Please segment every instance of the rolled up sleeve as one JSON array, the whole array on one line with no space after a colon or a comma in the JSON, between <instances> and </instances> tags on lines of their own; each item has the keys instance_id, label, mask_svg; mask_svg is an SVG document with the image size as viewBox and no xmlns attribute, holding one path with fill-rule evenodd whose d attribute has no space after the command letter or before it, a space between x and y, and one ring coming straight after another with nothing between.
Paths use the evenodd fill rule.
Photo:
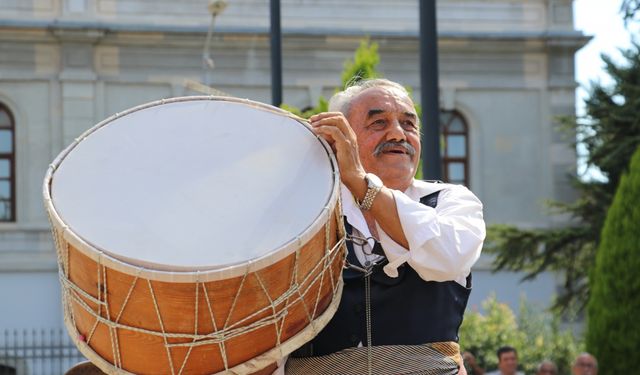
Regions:
<instances>
[{"instance_id":1,"label":"rolled up sleeve","mask_svg":"<svg viewBox=\"0 0 640 375\"><path fill-rule=\"evenodd\" d=\"M378 226L381 243L389 262L383 270L391 277L397 277L397 268L407 262L425 281L445 281L454 280L465 286L465 278L470 272L472 266L479 258L486 232L480 200L464 186L456 185L445 185L448 186L439 193L436 209L421 204L398 190L393 192L402 228L409 245L409 250L394 241Z\"/></svg>"}]
</instances>

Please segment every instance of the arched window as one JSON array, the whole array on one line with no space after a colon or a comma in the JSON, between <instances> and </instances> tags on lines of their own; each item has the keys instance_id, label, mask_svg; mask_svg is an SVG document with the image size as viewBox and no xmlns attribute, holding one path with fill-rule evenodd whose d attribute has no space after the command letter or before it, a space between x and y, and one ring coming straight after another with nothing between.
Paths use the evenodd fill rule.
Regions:
<instances>
[{"instance_id":1,"label":"arched window","mask_svg":"<svg viewBox=\"0 0 640 375\"><path fill-rule=\"evenodd\" d=\"M452 111L441 111L440 115L441 131L443 142L441 146L442 154L442 162L443 178L445 182L469 186L469 161L468 127L462 115L454 110Z\"/></svg>"},{"instance_id":2,"label":"arched window","mask_svg":"<svg viewBox=\"0 0 640 375\"><path fill-rule=\"evenodd\" d=\"M15 126L12 114L6 106L0 103L0 222L12 222L16 220L15 197Z\"/></svg>"}]
</instances>

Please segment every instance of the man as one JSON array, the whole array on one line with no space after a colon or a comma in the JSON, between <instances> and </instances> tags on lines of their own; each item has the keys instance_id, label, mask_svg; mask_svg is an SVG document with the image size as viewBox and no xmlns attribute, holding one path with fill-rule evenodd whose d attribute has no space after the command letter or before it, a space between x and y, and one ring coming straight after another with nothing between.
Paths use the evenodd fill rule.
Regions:
<instances>
[{"instance_id":1,"label":"man","mask_svg":"<svg viewBox=\"0 0 640 375\"><path fill-rule=\"evenodd\" d=\"M518 357L516 349L510 346L504 346L499 348L497 352L498 362L498 370L491 372L487 373L487 375L525 375L521 372L517 371L518 363Z\"/></svg>"},{"instance_id":2,"label":"man","mask_svg":"<svg viewBox=\"0 0 640 375\"><path fill-rule=\"evenodd\" d=\"M540 363L537 368L536 375L557 375L557 366L552 361L546 360Z\"/></svg>"},{"instance_id":3,"label":"man","mask_svg":"<svg viewBox=\"0 0 640 375\"><path fill-rule=\"evenodd\" d=\"M472 352L466 351L462 353L462 355L463 361L469 371L468 370L468 375L484 375L486 371L482 367L481 368Z\"/></svg>"},{"instance_id":4,"label":"man","mask_svg":"<svg viewBox=\"0 0 640 375\"><path fill-rule=\"evenodd\" d=\"M287 362L286 374L311 374L422 373L435 370L440 374L456 374L464 370L457 344L458 332L471 287L470 268L479 257L485 234L481 202L465 187L447 184L418 181L413 178L417 170L421 148L419 120L412 101L402 85L383 79L362 82L336 94L330 101L330 111L310 117L310 123L315 133L330 144L336 154L342 183L341 199L346 228L351 239L348 243L348 268L343 274L345 285L339 308L334 317L319 335L292 355Z\"/></svg>"},{"instance_id":5,"label":"man","mask_svg":"<svg viewBox=\"0 0 640 375\"><path fill-rule=\"evenodd\" d=\"M597 375L598 371L598 366L597 361L594 356L590 354L585 352L578 355L575 360L573 364L572 371L573 375Z\"/></svg>"}]
</instances>

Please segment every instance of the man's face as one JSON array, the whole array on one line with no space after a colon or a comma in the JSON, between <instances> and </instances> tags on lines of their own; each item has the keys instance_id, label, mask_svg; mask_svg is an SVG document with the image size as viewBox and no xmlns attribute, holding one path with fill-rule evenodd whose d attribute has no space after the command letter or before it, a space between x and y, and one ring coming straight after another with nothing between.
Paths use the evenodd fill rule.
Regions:
<instances>
[{"instance_id":1,"label":"man's face","mask_svg":"<svg viewBox=\"0 0 640 375\"><path fill-rule=\"evenodd\" d=\"M374 87L363 91L352 100L348 113L347 118L357 137L360 158L365 170L380 177L386 186L394 189L405 190L410 184L415 174L419 160L421 147L418 119L411 99L401 91L391 87ZM407 144L411 147L402 146Z\"/></svg>"},{"instance_id":2,"label":"man's face","mask_svg":"<svg viewBox=\"0 0 640 375\"><path fill-rule=\"evenodd\" d=\"M598 371L597 368L597 364L595 360L591 355L587 354L582 354L577 358L575 363L573 367L573 375L597 375Z\"/></svg>"},{"instance_id":3,"label":"man's face","mask_svg":"<svg viewBox=\"0 0 640 375\"><path fill-rule=\"evenodd\" d=\"M557 375L557 371L554 365L550 363L542 363L536 375Z\"/></svg>"},{"instance_id":4,"label":"man's face","mask_svg":"<svg viewBox=\"0 0 640 375\"><path fill-rule=\"evenodd\" d=\"M502 374L506 375L510 375L515 374L517 369L518 363L517 354L514 352L505 352L500 355L499 360L498 367L502 373Z\"/></svg>"}]
</instances>

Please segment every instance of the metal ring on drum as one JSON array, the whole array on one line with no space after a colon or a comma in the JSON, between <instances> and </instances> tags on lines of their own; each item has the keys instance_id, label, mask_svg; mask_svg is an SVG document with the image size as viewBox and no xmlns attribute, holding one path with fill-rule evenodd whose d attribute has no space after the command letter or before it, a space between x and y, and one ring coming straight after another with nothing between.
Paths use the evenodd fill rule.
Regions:
<instances>
[{"instance_id":1,"label":"metal ring on drum","mask_svg":"<svg viewBox=\"0 0 640 375\"><path fill-rule=\"evenodd\" d=\"M340 203L338 166L329 146L313 134L305 121L277 108L246 100L207 96L177 98L147 103L111 117L91 128L60 154L47 171L42 190L57 250L65 322L68 332L82 353L103 371L110 374L247 374L268 366L313 338L328 322L336 310L342 290L341 274L346 248Z\"/></svg>"}]
</instances>

